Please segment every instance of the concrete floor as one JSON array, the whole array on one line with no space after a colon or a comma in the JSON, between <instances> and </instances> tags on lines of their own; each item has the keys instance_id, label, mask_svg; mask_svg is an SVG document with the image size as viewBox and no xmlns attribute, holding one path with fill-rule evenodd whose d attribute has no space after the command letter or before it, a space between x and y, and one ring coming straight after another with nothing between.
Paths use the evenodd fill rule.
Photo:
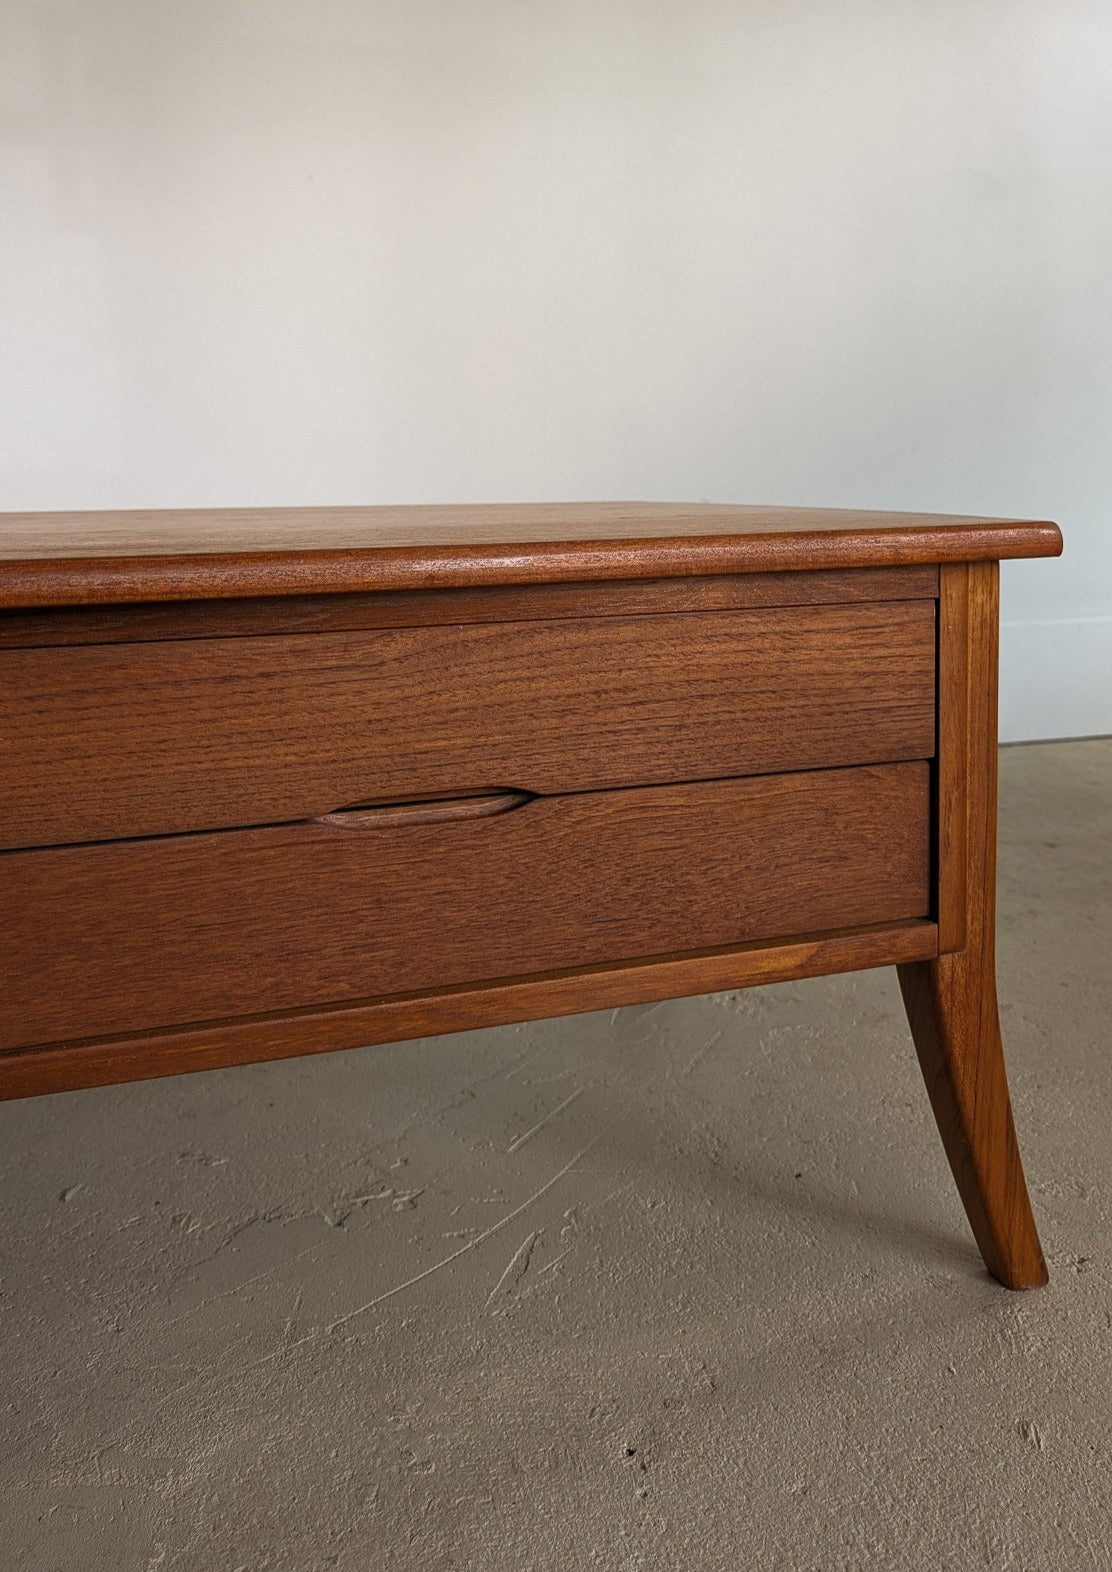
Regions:
<instances>
[{"instance_id":1,"label":"concrete floor","mask_svg":"<svg viewBox=\"0 0 1112 1572\"><path fill-rule=\"evenodd\" d=\"M1002 756L1000 980L1017 1119L1053 1282L1044 1292L1012 1296L982 1274L930 1116L891 973L873 973L13 1104L0 1107L0 1567L5 1572L235 1572L365 1572L810 1569L1102 1569L1112 1567L1112 975L1112 741L1007 749Z\"/></svg>"}]
</instances>

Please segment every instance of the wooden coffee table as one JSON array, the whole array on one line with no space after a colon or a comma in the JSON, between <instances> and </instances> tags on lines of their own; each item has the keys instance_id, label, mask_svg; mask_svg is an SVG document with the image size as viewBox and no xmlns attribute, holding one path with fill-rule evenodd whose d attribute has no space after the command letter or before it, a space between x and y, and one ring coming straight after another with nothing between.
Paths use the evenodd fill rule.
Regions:
<instances>
[{"instance_id":1,"label":"wooden coffee table","mask_svg":"<svg viewBox=\"0 0 1112 1572\"><path fill-rule=\"evenodd\" d=\"M1060 552L1054 524L920 515L649 504L0 515L0 1097L24 1096L894 963L925 1079L958 1188L989 1271L1012 1288L1047 1280L1013 1127L998 1021L994 956L998 559Z\"/></svg>"}]
</instances>

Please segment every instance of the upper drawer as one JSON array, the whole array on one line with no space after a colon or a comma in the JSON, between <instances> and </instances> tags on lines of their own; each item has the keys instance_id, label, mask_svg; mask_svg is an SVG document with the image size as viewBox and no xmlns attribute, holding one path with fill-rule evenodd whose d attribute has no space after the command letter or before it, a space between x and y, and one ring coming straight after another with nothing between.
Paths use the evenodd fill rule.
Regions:
<instances>
[{"instance_id":1,"label":"upper drawer","mask_svg":"<svg viewBox=\"0 0 1112 1572\"><path fill-rule=\"evenodd\" d=\"M11 848L302 820L356 804L513 788L543 794L929 757L934 749L934 602L909 601L692 614L582 619L0 651L0 846Z\"/></svg>"}]
</instances>

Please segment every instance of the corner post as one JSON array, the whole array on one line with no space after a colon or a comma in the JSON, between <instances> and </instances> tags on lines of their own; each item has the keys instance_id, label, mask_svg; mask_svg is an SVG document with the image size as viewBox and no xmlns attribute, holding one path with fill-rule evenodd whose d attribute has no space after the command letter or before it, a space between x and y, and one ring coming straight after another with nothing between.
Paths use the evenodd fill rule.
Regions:
<instances>
[{"instance_id":1,"label":"corner post","mask_svg":"<svg viewBox=\"0 0 1112 1572\"><path fill-rule=\"evenodd\" d=\"M1048 1275L1030 1203L1014 1126L1000 1031L995 972L995 933L999 564L993 561L942 566L940 576L938 693L938 912L940 955L934 960L899 965L898 976L919 1062L946 1153L974 1235L989 1273L1011 1289L1044 1285Z\"/></svg>"}]
</instances>

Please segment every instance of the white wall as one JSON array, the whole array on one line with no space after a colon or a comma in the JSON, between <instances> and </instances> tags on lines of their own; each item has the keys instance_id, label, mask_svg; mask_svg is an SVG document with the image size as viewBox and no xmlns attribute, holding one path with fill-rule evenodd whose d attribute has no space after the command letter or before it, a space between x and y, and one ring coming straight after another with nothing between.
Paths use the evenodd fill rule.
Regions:
<instances>
[{"instance_id":1,"label":"white wall","mask_svg":"<svg viewBox=\"0 0 1112 1572\"><path fill-rule=\"evenodd\" d=\"M383 0L0 0L0 508L642 496L886 506L1058 517L1067 531L1066 559L1005 569L1004 730L1012 738L1112 731L1112 75L1112 5L1103 0Z\"/></svg>"}]
</instances>

